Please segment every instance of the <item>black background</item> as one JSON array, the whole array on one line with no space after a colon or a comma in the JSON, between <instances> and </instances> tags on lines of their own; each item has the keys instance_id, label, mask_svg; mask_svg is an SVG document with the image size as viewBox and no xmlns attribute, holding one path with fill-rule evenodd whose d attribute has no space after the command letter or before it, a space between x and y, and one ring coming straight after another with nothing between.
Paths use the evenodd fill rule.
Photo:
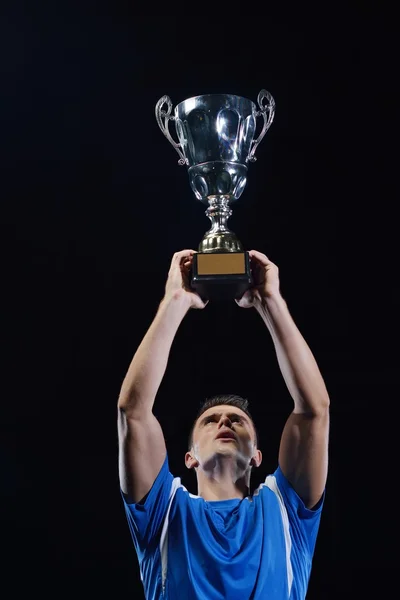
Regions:
<instances>
[{"instance_id":1,"label":"black background","mask_svg":"<svg viewBox=\"0 0 400 600\"><path fill-rule=\"evenodd\" d=\"M133 3L47 3L14 4L1 19L1 143L3 336L4 362L0 455L3 506L1 513L2 540L15 597L27 591L58 598L72 595L143 598L136 556L120 500L117 473L116 404L120 386L132 357L158 308L173 252L196 247L209 225L203 208L190 191L186 168L178 166L178 155L159 130L154 114L155 102L166 93L174 104L202 93L232 93L256 100L261 88L269 89L276 101L275 121L257 151L258 161L250 166L247 186L228 223L245 245L265 253L279 266L282 292L295 320L317 358L331 397L330 472L308 598L359 598L376 586L391 586L394 564L390 551L392 473L384 472L392 444L389 423L395 423L397 347L394 319L397 301L395 156L397 140L394 130L395 44L389 17L366 11L359 14L294 14L275 21L251 5L227 16L215 16L211 6L169 6L164 16L137 16ZM183 465L188 430L201 399L214 393L238 393L247 397L260 434L264 459L252 482L253 490L275 466L281 430L292 405L278 367L269 333L255 311L239 309L233 302L188 313L178 332L154 409L165 433L171 470L195 494L196 481Z\"/></svg>"}]
</instances>

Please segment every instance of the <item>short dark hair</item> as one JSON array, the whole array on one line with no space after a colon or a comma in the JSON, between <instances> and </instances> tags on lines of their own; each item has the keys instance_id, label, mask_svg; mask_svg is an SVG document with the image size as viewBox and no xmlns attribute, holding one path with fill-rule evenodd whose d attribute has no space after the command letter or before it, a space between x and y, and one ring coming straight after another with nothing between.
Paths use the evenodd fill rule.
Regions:
<instances>
[{"instance_id":1,"label":"short dark hair","mask_svg":"<svg viewBox=\"0 0 400 600\"><path fill-rule=\"evenodd\" d=\"M258 432L248 408L249 400L235 394L219 394L208 398L202 402L191 428L188 439L188 450L191 450L193 443L193 434L196 423L200 416L208 409L220 405L229 405L241 409L250 419L253 425L255 432L255 439L256 447L258 448L259 437Z\"/></svg>"}]
</instances>

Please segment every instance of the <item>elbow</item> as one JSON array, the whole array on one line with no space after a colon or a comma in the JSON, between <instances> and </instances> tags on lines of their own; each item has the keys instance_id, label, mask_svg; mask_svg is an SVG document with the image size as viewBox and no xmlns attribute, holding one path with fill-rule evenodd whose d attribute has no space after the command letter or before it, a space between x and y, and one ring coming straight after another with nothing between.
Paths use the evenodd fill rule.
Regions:
<instances>
[{"instance_id":1,"label":"elbow","mask_svg":"<svg viewBox=\"0 0 400 600\"><path fill-rule=\"evenodd\" d=\"M326 416L329 412L330 406L330 400L328 395L327 394L323 394L315 399L312 404L313 412L314 415L318 417L322 417Z\"/></svg>"},{"instance_id":2,"label":"elbow","mask_svg":"<svg viewBox=\"0 0 400 600\"><path fill-rule=\"evenodd\" d=\"M124 390L120 393L117 404L118 410L126 413L133 409L133 407L137 406L139 402L138 394L131 390Z\"/></svg>"},{"instance_id":3,"label":"elbow","mask_svg":"<svg viewBox=\"0 0 400 600\"><path fill-rule=\"evenodd\" d=\"M316 404L314 411L315 416L324 418L328 416L329 415L330 405L330 400L328 395L327 395L322 398L320 398Z\"/></svg>"},{"instance_id":4,"label":"elbow","mask_svg":"<svg viewBox=\"0 0 400 600\"><path fill-rule=\"evenodd\" d=\"M313 387L307 390L307 394L302 394L303 398L304 405L313 416L318 417L323 417L329 414L330 404L330 398L324 382L320 381L315 383Z\"/></svg>"},{"instance_id":5,"label":"elbow","mask_svg":"<svg viewBox=\"0 0 400 600\"><path fill-rule=\"evenodd\" d=\"M118 400L117 407L119 412L124 412L127 408L129 404L129 403L126 398L121 398L121 396Z\"/></svg>"},{"instance_id":6,"label":"elbow","mask_svg":"<svg viewBox=\"0 0 400 600\"><path fill-rule=\"evenodd\" d=\"M294 412L297 413L307 414L310 418L314 418L324 417L329 414L330 406L330 401L329 396L326 394L320 396L314 397L308 397L301 396L296 399Z\"/></svg>"},{"instance_id":7,"label":"elbow","mask_svg":"<svg viewBox=\"0 0 400 600\"><path fill-rule=\"evenodd\" d=\"M121 396L118 401L117 408L118 408L119 418L130 419L135 419L142 418L148 415L152 410L153 402L145 401L141 399L136 396Z\"/></svg>"}]
</instances>

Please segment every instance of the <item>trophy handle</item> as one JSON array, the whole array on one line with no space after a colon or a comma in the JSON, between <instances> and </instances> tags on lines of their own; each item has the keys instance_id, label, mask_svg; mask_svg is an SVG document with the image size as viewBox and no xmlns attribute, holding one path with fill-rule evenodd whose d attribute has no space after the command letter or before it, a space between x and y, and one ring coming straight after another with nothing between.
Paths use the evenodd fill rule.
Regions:
<instances>
[{"instance_id":1,"label":"trophy handle","mask_svg":"<svg viewBox=\"0 0 400 600\"><path fill-rule=\"evenodd\" d=\"M257 100L261 111L256 111L256 117L263 115L264 124L261 132L257 139L252 141L253 145L246 160L247 161L254 162L258 159L255 156L256 149L266 133L273 121L274 116L275 112L275 102L271 94L266 90L264 89L259 92ZM263 105L263 100L267 98L268 104Z\"/></svg>"},{"instance_id":2,"label":"trophy handle","mask_svg":"<svg viewBox=\"0 0 400 600\"><path fill-rule=\"evenodd\" d=\"M176 117L172 116L171 117L172 103L170 99L166 94L158 100L155 109L155 114L157 122L161 130L169 141L177 151L180 157L178 161L178 165L183 165L188 164L188 160L185 157L181 149L182 145L174 140L171 135L169 131L168 124L169 120L174 121ZM163 107L166 103L168 109L164 111Z\"/></svg>"}]
</instances>

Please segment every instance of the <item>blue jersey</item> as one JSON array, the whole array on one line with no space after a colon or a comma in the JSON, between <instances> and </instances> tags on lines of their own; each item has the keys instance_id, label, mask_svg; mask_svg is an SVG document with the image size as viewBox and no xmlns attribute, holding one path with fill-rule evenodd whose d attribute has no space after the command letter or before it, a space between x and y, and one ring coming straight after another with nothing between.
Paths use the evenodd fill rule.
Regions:
<instances>
[{"instance_id":1,"label":"blue jersey","mask_svg":"<svg viewBox=\"0 0 400 600\"><path fill-rule=\"evenodd\" d=\"M323 497L314 510L308 510L278 467L248 498L217 501L206 501L201 497L190 493L181 483L181 479L170 474L168 455L149 493L142 504L132 504L122 495L129 526L139 563L140 573L146 600L175 600L179 598L191 600L305 600L323 502Z\"/></svg>"}]
</instances>

